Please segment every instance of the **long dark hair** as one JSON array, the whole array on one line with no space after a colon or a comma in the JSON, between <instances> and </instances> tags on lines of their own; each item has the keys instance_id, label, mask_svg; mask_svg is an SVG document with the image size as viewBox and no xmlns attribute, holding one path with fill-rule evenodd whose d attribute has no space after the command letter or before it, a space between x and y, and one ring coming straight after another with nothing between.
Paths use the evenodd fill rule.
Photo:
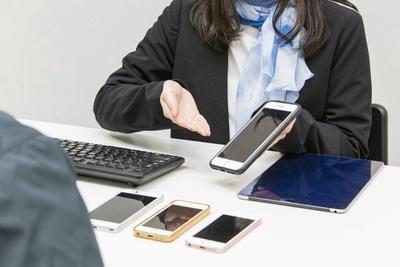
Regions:
<instances>
[{"instance_id":1,"label":"long dark hair","mask_svg":"<svg viewBox=\"0 0 400 267\"><path fill-rule=\"evenodd\" d=\"M191 14L191 22L203 41L215 49L219 50L227 48L230 42L236 39L240 33L240 27L238 15L235 8L235 0L197 0L192 9ZM287 42L292 41L304 26L307 31L306 37L300 48L304 50L306 57L311 56L321 48L326 43L330 36L330 31L325 12L325 5L328 0L296 0L297 21L294 27L288 34L284 34L278 31L275 25L287 6L290 0L279 0L273 19L275 30L280 37ZM357 10L357 8L347 0L332 0L334 1Z\"/></svg>"}]
</instances>

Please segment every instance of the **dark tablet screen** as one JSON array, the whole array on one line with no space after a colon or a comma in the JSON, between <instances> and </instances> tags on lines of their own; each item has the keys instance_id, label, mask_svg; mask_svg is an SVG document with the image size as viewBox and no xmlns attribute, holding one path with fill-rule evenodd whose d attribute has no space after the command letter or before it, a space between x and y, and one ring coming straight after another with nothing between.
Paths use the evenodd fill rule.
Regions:
<instances>
[{"instance_id":1,"label":"dark tablet screen","mask_svg":"<svg viewBox=\"0 0 400 267\"><path fill-rule=\"evenodd\" d=\"M280 202L283 204L292 204L342 210L346 209L352 201L369 181L383 163L379 162L333 156L310 154L304 154L300 155L286 155L279 160L263 173L254 181L238 194L254 200L265 200L271 202Z\"/></svg>"}]
</instances>

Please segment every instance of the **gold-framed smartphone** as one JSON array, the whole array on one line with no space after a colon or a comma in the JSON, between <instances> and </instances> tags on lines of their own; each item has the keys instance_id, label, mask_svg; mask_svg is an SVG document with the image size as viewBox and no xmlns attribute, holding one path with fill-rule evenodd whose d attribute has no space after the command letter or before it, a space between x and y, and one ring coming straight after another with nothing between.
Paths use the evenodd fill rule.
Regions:
<instances>
[{"instance_id":1,"label":"gold-framed smartphone","mask_svg":"<svg viewBox=\"0 0 400 267\"><path fill-rule=\"evenodd\" d=\"M134 229L134 236L164 242L171 242L177 238L210 213L210 205L199 203L181 200L175 200L154 214L149 217L137 226Z\"/></svg>"}]
</instances>

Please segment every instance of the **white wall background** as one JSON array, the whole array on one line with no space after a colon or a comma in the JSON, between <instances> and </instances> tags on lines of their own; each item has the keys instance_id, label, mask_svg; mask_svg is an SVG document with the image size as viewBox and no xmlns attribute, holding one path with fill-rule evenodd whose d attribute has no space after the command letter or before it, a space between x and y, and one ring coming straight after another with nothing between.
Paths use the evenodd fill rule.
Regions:
<instances>
[{"instance_id":1,"label":"white wall background","mask_svg":"<svg viewBox=\"0 0 400 267\"><path fill-rule=\"evenodd\" d=\"M92 110L93 102L95 95L110 73L120 67L122 57L129 52L135 50L137 44L171 0L57 0L0 0L0 108L22 118L97 127Z\"/></svg>"},{"instance_id":2,"label":"white wall background","mask_svg":"<svg viewBox=\"0 0 400 267\"><path fill-rule=\"evenodd\" d=\"M70 0L66 1L44 0L14 0L10 1L0 0L0 109L7 111L21 118L97 127L92 111L93 100L98 90L110 73L119 67L123 56L134 49L147 30L171 0ZM398 17L400 2L392 0L369 1L353 0L363 15L366 27L370 50L373 78L373 101L385 105L389 112L389 140L390 151L389 156L391 164L400 166L400 129L398 124L400 116L400 86L398 82L400 75L400 21Z\"/></svg>"}]
</instances>

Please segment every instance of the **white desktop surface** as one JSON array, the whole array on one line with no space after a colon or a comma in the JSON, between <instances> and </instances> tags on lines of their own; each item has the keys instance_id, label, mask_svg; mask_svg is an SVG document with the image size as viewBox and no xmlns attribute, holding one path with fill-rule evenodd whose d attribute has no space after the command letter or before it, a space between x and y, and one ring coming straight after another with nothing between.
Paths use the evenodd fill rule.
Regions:
<instances>
[{"instance_id":1,"label":"white desktop surface","mask_svg":"<svg viewBox=\"0 0 400 267\"><path fill-rule=\"evenodd\" d=\"M346 214L339 214L254 202L239 200L236 194L266 168L280 157L280 153L266 152L244 175L236 176L212 170L208 165L210 159L222 147L219 145L170 139L168 131L144 132L126 135L113 133L104 130L35 121L21 120L22 122L39 130L49 136L166 153L183 156L186 160L183 166L136 189L164 194L165 200L160 207L175 199L183 199L211 204L211 214L172 243L163 243L134 237L132 233L133 225L116 234L95 231L104 262L106 266L171 266L223 266L227 267L236 266L357 266L400 266L400 168L385 166ZM185 247L184 239L194 234L219 214L224 212L261 216L263 221L261 225L224 254L215 254ZM89 211L92 210L124 189L130 188L125 184L80 177L77 184Z\"/></svg>"}]
</instances>

